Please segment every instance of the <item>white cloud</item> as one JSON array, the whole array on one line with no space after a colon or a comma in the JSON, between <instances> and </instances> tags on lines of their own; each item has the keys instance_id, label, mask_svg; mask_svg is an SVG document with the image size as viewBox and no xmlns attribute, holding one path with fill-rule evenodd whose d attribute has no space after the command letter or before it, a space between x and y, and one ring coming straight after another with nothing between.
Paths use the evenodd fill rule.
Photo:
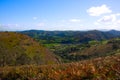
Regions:
<instances>
[{"instance_id":1,"label":"white cloud","mask_svg":"<svg viewBox=\"0 0 120 80\"><path fill-rule=\"evenodd\" d=\"M37 27L41 27L45 26L45 23L41 22L37 24Z\"/></svg>"},{"instance_id":2,"label":"white cloud","mask_svg":"<svg viewBox=\"0 0 120 80\"><path fill-rule=\"evenodd\" d=\"M73 22L81 22L81 20L79 19L71 19L68 21Z\"/></svg>"},{"instance_id":3,"label":"white cloud","mask_svg":"<svg viewBox=\"0 0 120 80\"><path fill-rule=\"evenodd\" d=\"M100 26L104 28L105 29L118 29L116 30L120 29L120 14L119 13L117 14L112 14L105 16L104 16L96 21L94 24L97 26Z\"/></svg>"},{"instance_id":4,"label":"white cloud","mask_svg":"<svg viewBox=\"0 0 120 80\"><path fill-rule=\"evenodd\" d=\"M37 20L39 18L37 17L33 17L33 20Z\"/></svg>"},{"instance_id":5,"label":"white cloud","mask_svg":"<svg viewBox=\"0 0 120 80\"><path fill-rule=\"evenodd\" d=\"M17 24L0 24L1 27L19 27L21 25Z\"/></svg>"},{"instance_id":6,"label":"white cloud","mask_svg":"<svg viewBox=\"0 0 120 80\"><path fill-rule=\"evenodd\" d=\"M104 16L97 21L97 22L102 23L106 23L104 24L108 23L106 24L110 23L108 24L112 23L115 23L119 21L119 19L118 19L120 15L120 14L113 14L105 16Z\"/></svg>"},{"instance_id":7,"label":"white cloud","mask_svg":"<svg viewBox=\"0 0 120 80\"><path fill-rule=\"evenodd\" d=\"M13 26L17 27L20 25L16 24L2 24L2 26L4 26L15 27Z\"/></svg>"},{"instance_id":8,"label":"white cloud","mask_svg":"<svg viewBox=\"0 0 120 80\"><path fill-rule=\"evenodd\" d=\"M13 31L26 30L35 29L39 29L39 30L44 28L45 27L45 23L43 22L39 22L41 23L37 23L27 24L28 23L24 24L0 24L0 31Z\"/></svg>"},{"instance_id":9,"label":"white cloud","mask_svg":"<svg viewBox=\"0 0 120 80\"><path fill-rule=\"evenodd\" d=\"M4 31L8 30L9 31L17 30L21 29L20 25L18 24L0 24L0 31Z\"/></svg>"},{"instance_id":10,"label":"white cloud","mask_svg":"<svg viewBox=\"0 0 120 80\"><path fill-rule=\"evenodd\" d=\"M108 24L116 21L116 15L113 14L113 15L104 16L98 20L98 22L107 23Z\"/></svg>"},{"instance_id":11,"label":"white cloud","mask_svg":"<svg viewBox=\"0 0 120 80\"><path fill-rule=\"evenodd\" d=\"M90 16L99 16L103 14L110 13L113 11L111 10L110 10L108 6L104 4L104 5L93 7L90 8L86 11L88 12Z\"/></svg>"}]
</instances>

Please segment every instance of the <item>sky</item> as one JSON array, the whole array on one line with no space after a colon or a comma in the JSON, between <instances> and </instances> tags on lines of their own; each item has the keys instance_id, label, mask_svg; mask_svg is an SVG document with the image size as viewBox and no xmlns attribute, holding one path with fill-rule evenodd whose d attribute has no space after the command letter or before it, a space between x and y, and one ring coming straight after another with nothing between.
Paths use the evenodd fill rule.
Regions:
<instances>
[{"instance_id":1,"label":"sky","mask_svg":"<svg viewBox=\"0 0 120 80\"><path fill-rule=\"evenodd\" d=\"M35 29L36 30L95 30L93 29L100 30L109 30L111 29L120 30L120 0L0 0L0 31L18 31Z\"/></svg>"}]
</instances>

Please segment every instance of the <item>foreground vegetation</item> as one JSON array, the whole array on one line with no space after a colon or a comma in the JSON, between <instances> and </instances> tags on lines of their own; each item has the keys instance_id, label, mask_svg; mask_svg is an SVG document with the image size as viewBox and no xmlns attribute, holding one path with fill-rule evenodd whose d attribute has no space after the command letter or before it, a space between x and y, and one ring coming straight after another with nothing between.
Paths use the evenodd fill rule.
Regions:
<instances>
[{"instance_id":1,"label":"foreground vegetation","mask_svg":"<svg viewBox=\"0 0 120 80\"><path fill-rule=\"evenodd\" d=\"M58 64L51 65L47 65L37 66L33 65L16 67L4 67L0 68L0 79L3 80L119 80L120 78L120 53L117 54L113 56L110 56L88 60L72 63L61 64L57 65Z\"/></svg>"}]
</instances>

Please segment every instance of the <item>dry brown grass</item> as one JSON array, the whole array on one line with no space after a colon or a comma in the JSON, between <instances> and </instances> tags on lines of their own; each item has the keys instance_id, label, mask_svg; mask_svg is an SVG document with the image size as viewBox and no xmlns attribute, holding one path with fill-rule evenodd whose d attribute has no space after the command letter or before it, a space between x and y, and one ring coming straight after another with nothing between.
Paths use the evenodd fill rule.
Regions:
<instances>
[{"instance_id":1,"label":"dry brown grass","mask_svg":"<svg viewBox=\"0 0 120 80\"><path fill-rule=\"evenodd\" d=\"M120 56L119 54L117 55L111 56L93 59L94 60L88 60L72 63L51 65L46 65L38 66L32 65L16 67L1 67L0 70L0 79L5 80L119 80L120 78Z\"/></svg>"}]
</instances>

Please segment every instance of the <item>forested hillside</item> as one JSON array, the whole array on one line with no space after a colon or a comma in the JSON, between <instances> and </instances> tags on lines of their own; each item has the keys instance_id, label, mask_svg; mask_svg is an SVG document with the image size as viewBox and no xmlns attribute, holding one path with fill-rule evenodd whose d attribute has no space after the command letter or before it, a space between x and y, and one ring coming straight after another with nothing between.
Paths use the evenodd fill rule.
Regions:
<instances>
[{"instance_id":1,"label":"forested hillside","mask_svg":"<svg viewBox=\"0 0 120 80\"><path fill-rule=\"evenodd\" d=\"M0 66L12 66L32 64L38 65L41 64L49 64L58 63L57 58L55 55L46 48L42 46L42 45L38 43L33 39L25 35L19 33L11 32L0 32Z\"/></svg>"},{"instance_id":2,"label":"forested hillside","mask_svg":"<svg viewBox=\"0 0 120 80\"><path fill-rule=\"evenodd\" d=\"M53 51L54 53L55 54L61 57L64 63L65 62L70 62L79 61L83 60L96 58L101 57L110 56L108 55L113 55L117 52L120 52L120 39L118 38L114 39L101 41L97 41L93 40L94 41L89 41L88 43L78 44L45 44L46 48L47 47Z\"/></svg>"}]
</instances>

